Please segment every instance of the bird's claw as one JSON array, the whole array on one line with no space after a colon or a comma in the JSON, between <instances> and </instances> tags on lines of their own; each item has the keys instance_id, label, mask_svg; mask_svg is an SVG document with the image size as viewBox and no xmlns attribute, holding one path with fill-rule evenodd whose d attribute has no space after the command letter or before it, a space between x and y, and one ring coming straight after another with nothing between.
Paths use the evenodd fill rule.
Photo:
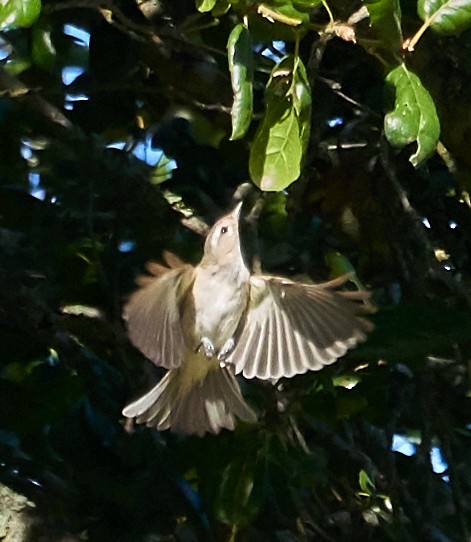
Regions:
<instances>
[{"instance_id":1,"label":"bird's claw","mask_svg":"<svg viewBox=\"0 0 471 542\"><path fill-rule=\"evenodd\" d=\"M223 362L229 353L233 350L235 343L234 339L230 338L225 342L223 346L220 350L218 354L218 361Z\"/></svg>"},{"instance_id":2,"label":"bird's claw","mask_svg":"<svg viewBox=\"0 0 471 542\"><path fill-rule=\"evenodd\" d=\"M203 349L206 358L211 358L214 356L215 350L214 346L211 340L207 337L203 337L201 340L201 345Z\"/></svg>"}]
</instances>

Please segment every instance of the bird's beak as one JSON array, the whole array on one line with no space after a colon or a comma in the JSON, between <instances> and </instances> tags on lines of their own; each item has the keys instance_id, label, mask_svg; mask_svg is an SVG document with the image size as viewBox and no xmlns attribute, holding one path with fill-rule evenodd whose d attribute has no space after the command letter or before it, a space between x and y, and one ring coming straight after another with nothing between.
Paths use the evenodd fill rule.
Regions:
<instances>
[{"instance_id":1,"label":"bird's beak","mask_svg":"<svg viewBox=\"0 0 471 542\"><path fill-rule=\"evenodd\" d=\"M241 210L243 205L243 201L237 204L237 205L231 213L232 217L237 221L239 221Z\"/></svg>"}]
</instances>

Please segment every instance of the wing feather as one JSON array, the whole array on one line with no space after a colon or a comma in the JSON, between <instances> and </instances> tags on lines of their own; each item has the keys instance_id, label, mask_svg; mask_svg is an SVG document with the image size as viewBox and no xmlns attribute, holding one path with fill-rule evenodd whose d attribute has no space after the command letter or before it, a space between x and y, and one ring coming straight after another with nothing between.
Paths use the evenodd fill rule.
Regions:
<instances>
[{"instance_id":1,"label":"wing feather","mask_svg":"<svg viewBox=\"0 0 471 542\"><path fill-rule=\"evenodd\" d=\"M241 373L247 378L273 379L283 377L289 377L311 370L318 370L342 356L349 349L366 339L366 333L374 327L363 315L373 312L372 307L364 303L370 297L368 292L344 292L336 289L347 281L348 277L344 277L319 285L309 285L296 283L276 277L260 276L252 276L250 280L250 297L248 310L238 335L235 348L226 361L233 364L236 374Z\"/></svg>"},{"instance_id":2,"label":"wing feather","mask_svg":"<svg viewBox=\"0 0 471 542\"><path fill-rule=\"evenodd\" d=\"M177 368L180 364L184 354L185 342L181 322L181 306L193 283L194 277L194 270L192 266L187 265L161 273L161 265L158 269L159 273L158 277L148 277L139 281L142 286L131 295L124 308L123 316L127 324L128 332L131 342L145 355L157 365L168 369Z\"/></svg>"}]
</instances>

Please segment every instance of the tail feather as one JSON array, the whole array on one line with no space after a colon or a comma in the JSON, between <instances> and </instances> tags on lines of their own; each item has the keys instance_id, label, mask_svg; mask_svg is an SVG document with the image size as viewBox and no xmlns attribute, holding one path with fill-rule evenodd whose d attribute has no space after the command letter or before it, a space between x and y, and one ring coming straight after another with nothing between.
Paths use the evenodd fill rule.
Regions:
<instances>
[{"instance_id":1,"label":"tail feather","mask_svg":"<svg viewBox=\"0 0 471 542\"><path fill-rule=\"evenodd\" d=\"M249 422L256 422L256 414L248 405L243 398L236 378L229 368L220 368L209 371L204 380L187 390L182 395L179 379L180 374L179 369L170 370L157 385L139 399L124 408L123 415L130 418L136 418L137 423L144 423L148 426L155 427L160 430L171 429L172 431L201 436L208 432L216 434L225 428L233 431L236 418Z\"/></svg>"}]
</instances>

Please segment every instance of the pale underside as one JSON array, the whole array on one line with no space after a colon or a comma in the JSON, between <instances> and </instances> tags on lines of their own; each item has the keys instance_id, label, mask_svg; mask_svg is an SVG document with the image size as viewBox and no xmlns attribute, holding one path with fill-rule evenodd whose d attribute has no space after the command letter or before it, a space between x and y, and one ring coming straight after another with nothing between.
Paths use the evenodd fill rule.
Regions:
<instances>
[{"instance_id":1,"label":"pale underside","mask_svg":"<svg viewBox=\"0 0 471 542\"><path fill-rule=\"evenodd\" d=\"M249 299L247 309L240 319L235 336L235 347L225 360L228 365L232 366L236 374L241 373L247 378L274 379L293 376L311 370L319 370L324 366L332 363L365 338L373 325L361 315L372 311L364 303L370 295L363 291L339 291L338 287L344 284L346 277L322 284L314 285L296 283L278 277L264 276L251 276L249 284ZM195 271L192 266L186 265L162 273L163 267L155 265L152 271L161 275L140 281L143 285L131 298L125 309L125 315L131 340L143 353L157 365L170 369L180 367L185 358L186 345L188 341L188 326L196 326L182 316L184 302L191 294ZM217 296L217 291L208 292L208 303ZM201 341L202 337L195 337L193 346Z\"/></svg>"}]
</instances>

